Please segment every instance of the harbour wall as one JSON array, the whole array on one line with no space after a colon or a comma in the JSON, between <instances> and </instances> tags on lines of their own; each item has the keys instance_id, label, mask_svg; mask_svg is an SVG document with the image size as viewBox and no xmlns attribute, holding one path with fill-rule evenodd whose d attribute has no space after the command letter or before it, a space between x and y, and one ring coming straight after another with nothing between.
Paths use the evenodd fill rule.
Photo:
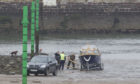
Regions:
<instances>
[{"instance_id":1,"label":"harbour wall","mask_svg":"<svg viewBox=\"0 0 140 84\"><path fill-rule=\"evenodd\" d=\"M52 6L43 6L42 2L41 4L40 2L40 30L41 32L50 33L62 33L60 32L73 33L81 32L86 33L84 32L91 33L100 33L105 32L103 33L118 32L140 32L140 3L90 3L86 4L80 3L69 3L64 5ZM22 8L24 5L28 5L29 7L29 16L30 14L30 4L32 3L18 3L14 2L10 3L0 2L0 31L10 32L12 31L21 32L22 30L22 23L21 25L22 17ZM29 21L30 23L30 18Z\"/></svg>"}]
</instances>

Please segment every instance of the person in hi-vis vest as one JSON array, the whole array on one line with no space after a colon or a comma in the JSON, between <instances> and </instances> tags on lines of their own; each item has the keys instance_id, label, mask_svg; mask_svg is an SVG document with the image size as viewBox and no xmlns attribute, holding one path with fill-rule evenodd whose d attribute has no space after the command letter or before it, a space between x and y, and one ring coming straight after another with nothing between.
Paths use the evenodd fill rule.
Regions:
<instances>
[{"instance_id":1,"label":"person in hi-vis vest","mask_svg":"<svg viewBox=\"0 0 140 84\"><path fill-rule=\"evenodd\" d=\"M62 67L62 71L64 69L64 65L66 60L66 57L63 51L60 55L60 64L59 71Z\"/></svg>"}]
</instances>

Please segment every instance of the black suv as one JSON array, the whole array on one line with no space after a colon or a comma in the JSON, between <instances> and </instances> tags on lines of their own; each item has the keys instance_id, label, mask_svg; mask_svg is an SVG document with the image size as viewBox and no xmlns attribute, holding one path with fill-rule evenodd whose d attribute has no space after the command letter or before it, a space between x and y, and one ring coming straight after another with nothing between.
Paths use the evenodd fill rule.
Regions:
<instances>
[{"instance_id":1,"label":"black suv","mask_svg":"<svg viewBox=\"0 0 140 84\"><path fill-rule=\"evenodd\" d=\"M37 55L39 56L34 56L31 60L27 65L27 75L29 76L31 72L31 74L35 74L36 77L38 74L42 74L47 75L50 73L51 73L55 76L56 76L58 71L58 68L59 64L58 66L57 62L54 57L50 56L42 55Z\"/></svg>"}]
</instances>

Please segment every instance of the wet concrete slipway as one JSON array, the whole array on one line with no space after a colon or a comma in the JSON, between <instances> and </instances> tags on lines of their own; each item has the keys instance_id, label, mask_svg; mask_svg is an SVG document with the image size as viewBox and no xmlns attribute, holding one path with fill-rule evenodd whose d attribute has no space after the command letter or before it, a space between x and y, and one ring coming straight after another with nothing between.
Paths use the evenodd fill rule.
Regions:
<instances>
[{"instance_id":1,"label":"wet concrete slipway","mask_svg":"<svg viewBox=\"0 0 140 84\"><path fill-rule=\"evenodd\" d=\"M102 59L104 64L105 70L101 71L89 71L71 70L67 70L61 71L59 72L57 77L50 75L47 77L43 76L39 76L35 77L34 75L28 77L28 84L140 84L140 35L136 34L116 34L118 35L112 34L114 35L42 35L41 37L40 46L43 50L43 52L46 52L53 56L53 53L59 50L59 51L63 51L68 55L71 53L76 53L77 57L77 61L80 48L82 46L86 44L90 44L95 45L99 48L102 53ZM0 54L3 55L9 55L10 51L19 50L18 55L20 55L22 50L22 46L20 36L16 35L7 35L4 39L1 35L0 48ZM0 84L21 84L22 79L21 75L2 75L4 74L0 75ZM30 47L28 51L30 52ZM77 63L77 68L79 68ZM15 37L14 38L14 39L11 38Z\"/></svg>"}]
</instances>

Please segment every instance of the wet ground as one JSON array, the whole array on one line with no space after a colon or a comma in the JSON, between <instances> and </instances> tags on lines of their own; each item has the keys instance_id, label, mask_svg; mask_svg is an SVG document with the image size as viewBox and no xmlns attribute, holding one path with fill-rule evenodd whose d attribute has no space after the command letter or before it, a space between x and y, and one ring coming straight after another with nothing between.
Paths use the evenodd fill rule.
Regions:
<instances>
[{"instance_id":1,"label":"wet ground","mask_svg":"<svg viewBox=\"0 0 140 84\"><path fill-rule=\"evenodd\" d=\"M75 35L68 36L60 35L54 36L50 35L44 35L41 37L40 46L43 50L43 52L46 52L53 56L53 53L59 50L59 51L63 51L68 55L73 52L77 54L77 61L80 48L82 46L86 44L91 44L95 45L99 48L102 53L102 58L105 68L105 70L101 71L88 71L70 70L66 70L63 72L59 72L58 76L54 77L50 75L49 77L41 76L36 77L34 76L29 76L28 79L29 84L78 84L127 84L139 84L140 82L140 35L136 35L130 34L132 35L89 35L85 36L79 35ZM7 39L0 41L1 42L0 46L0 54L8 55L11 51L18 50L19 50L19 56L21 53L22 48L21 39L18 39L18 41L14 40L7 41ZM0 80L2 81L0 84L6 84L6 82L10 84L20 84L21 80L21 76L17 75L16 76L12 76L0 75ZM27 51L30 51L30 47L29 50ZM77 67L78 69L78 64Z\"/></svg>"}]
</instances>

